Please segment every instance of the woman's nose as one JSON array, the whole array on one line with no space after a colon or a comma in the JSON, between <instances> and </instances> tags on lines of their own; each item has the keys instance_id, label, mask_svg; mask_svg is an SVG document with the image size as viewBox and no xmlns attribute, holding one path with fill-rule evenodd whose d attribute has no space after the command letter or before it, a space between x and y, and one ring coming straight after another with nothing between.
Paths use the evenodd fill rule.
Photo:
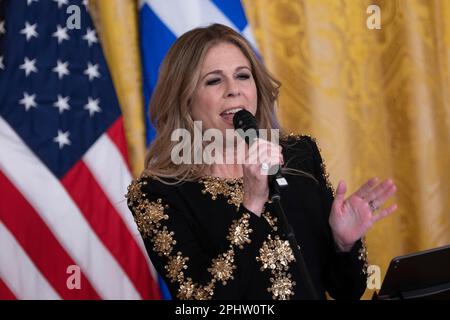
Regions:
<instances>
[{"instance_id":1,"label":"woman's nose","mask_svg":"<svg viewBox=\"0 0 450 320\"><path fill-rule=\"evenodd\" d=\"M226 91L226 97L231 97L238 96L240 93L240 91L238 83L235 81L228 81Z\"/></svg>"}]
</instances>

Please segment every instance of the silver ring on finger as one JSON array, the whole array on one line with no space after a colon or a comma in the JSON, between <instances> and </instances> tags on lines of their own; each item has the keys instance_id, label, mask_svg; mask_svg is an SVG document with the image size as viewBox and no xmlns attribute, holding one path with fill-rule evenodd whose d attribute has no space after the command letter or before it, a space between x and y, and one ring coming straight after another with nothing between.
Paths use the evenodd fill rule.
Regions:
<instances>
[{"instance_id":1,"label":"silver ring on finger","mask_svg":"<svg viewBox=\"0 0 450 320\"><path fill-rule=\"evenodd\" d=\"M268 172L270 168L269 164L267 163L262 163L261 166L261 171L266 172Z\"/></svg>"},{"instance_id":2,"label":"silver ring on finger","mask_svg":"<svg viewBox=\"0 0 450 320\"><path fill-rule=\"evenodd\" d=\"M375 211L378 210L378 207L375 205L374 200L372 200L368 202L370 208L373 213Z\"/></svg>"}]
</instances>

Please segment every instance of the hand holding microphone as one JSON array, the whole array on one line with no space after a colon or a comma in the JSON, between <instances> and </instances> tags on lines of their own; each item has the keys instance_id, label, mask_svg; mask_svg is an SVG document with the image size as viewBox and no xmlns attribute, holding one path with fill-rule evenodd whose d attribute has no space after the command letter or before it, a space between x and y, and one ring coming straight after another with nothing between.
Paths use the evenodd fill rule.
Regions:
<instances>
[{"instance_id":1,"label":"hand holding microphone","mask_svg":"<svg viewBox=\"0 0 450 320\"><path fill-rule=\"evenodd\" d=\"M244 192L243 203L245 207L260 217L264 204L269 199L269 186L268 175L271 169L283 163L283 160L280 147L264 139L256 139L248 149L243 167Z\"/></svg>"},{"instance_id":2,"label":"hand holding microphone","mask_svg":"<svg viewBox=\"0 0 450 320\"><path fill-rule=\"evenodd\" d=\"M282 147L266 140L258 138L258 129L255 118L251 113L246 110L241 110L234 115L233 122L236 130L242 129L241 132L248 133L248 130L254 130L254 137L245 139L249 146L243 167L244 191L243 205L248 209L260 217L264 205L269 198L270 190L275 186L270 185L277 182L273 178L279 171L280 166L283 164Z\"/></svg>"}]
</instances>

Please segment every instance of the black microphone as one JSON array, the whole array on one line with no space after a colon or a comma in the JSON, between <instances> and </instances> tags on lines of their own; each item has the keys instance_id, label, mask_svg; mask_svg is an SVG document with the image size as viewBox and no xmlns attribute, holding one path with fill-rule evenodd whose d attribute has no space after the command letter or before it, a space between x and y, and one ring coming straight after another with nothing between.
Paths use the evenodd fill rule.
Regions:
<instances>
[{"instance_id":1,"label":"black microphone","mask_svg":"<svg viewBox=\"0 0 450 320\"><path fill-rule=\"evenodd\" d=\"M256 119L249 111L243 109L235 113L233 117L233 123L235 128L243 137L246 142L249 146L252 144L255 139L259 137L259 133L258 126ZM268 176L269 185L270 193L270 197L272 200L280 198L279 188L285 188L289 185L286 180L282 175L280 170L281 166L277 166L275 173ZM270 173L275 168L270 168L269 171Z\"/></svg>"}]
</instances>

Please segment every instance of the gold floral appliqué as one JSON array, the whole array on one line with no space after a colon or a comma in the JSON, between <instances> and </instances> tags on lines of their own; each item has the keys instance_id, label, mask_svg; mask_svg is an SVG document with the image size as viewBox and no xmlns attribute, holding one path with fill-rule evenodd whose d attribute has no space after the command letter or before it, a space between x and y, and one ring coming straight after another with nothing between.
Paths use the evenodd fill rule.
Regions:
<instances>
[{"instance_id":1,"label":"gold floral appliqu\u00e9","mask_svg":"<svg viewBox=\"0 0 450 320\"><path fill-rule=\"evenodd\" d=\"M227 238L232 244L237 246L241 249L243 249L243 245L247 243L251 243L250 234L253 230L249 228L249 224L250 214L246 213L238 220L233 222L229 230L229 234Z\"/></svg>"},{"instance_id":2,"label":"gold floral appliqu\u00e9","mask_svg":"<svg viewBox=\"0 0 450 320\"><path fill-rule=\"evenodd\" d=\"M213 275L213 276L216 281L220 281L224 285L226 285L228 280L234 279L233 275L233 271L236 267L234 264L234 251L231 247L228 251L212 261L212 267L207 270Z\"/></svg>"},{"instance_id":3,"label":"gold floral appliqu\u00e9","mask_svg":"<svg viewBox=\"0 0 450 320\"><path fill-rule=\"evenodd\" d=\"M173 231L162 225L163 220L168 220L169 216L167 212L170 206L163 204L162 199L156 199L156 201L150 201L142 191L142 187L147 184L146 175L138 179L133 181L128 188L128 192L126 196L128 200L128 205L133 208L134 218L143 238L149 238L153 245L153 249L158 255L167 257L168 261L165 267L168 279L179 284L177 297L180 299L195 299L202 300L211 299L217 282L221 282L225 286L229 280L234 278L233 273L236 268L234 258L234 251L236 247L243 249L244 244L250 243L249 234L253 231L249 227L249 222L250 214L246 213L238 220L233 222L232 226L229 228L228 239L230 243L228 250L212 260L211 265L207 270L211 273L212 279L205 285L201 285L193 282L191 278L185 278L184 271L188 269L187 263L189 258L183 256L181 252L173 253L173 249L176 244L175 235ZM237 179L226 187L214 182L208 183L205 185L214 198L219 194L223 194L229 197L228 202L238 207L242 201L242 182Z\"/></svg>"},{"instance_id":4,"label":"gold floral appliqu\u00e9","mask_svg":"<svg viewBox=\"0 0 450 320\"><path fill-rule=\"evenodd\" d=\"M243 178L228 179L219 177L206 176L199 181L204 185L204 189L202 191L203 194L209 193L214 201L217 199L218 195L222 195L226 198L228 203L234 205L239 208L243 200Z\"/></svg>"},{"instance_id":5,"label":"gold floral appliqu\u00e9","mask_svg":"<svg viewBox=\"0 0 450 320\"><path fill-rule=\"evenodd\" d=\"M358 253L359 253L358 258L359 260L363 261L363 266L362 273L367 276L369 276L368 271L369 264L368 263L368 251L366 245L365 238L362 238L361 241L362 245Z\"/></svg>"},{"instance_id":6,"label":"gold floral appliqu\u00e9","mask_svg":"<svg viewBox=\"0 0 450 320\"><path fill-rule=\"evenodd\" d=\"M183 257L180 251L179 253L178 251L177 255L169 257L168 262L165 268L167 271L167 277L173 282L174 282L185 277L184 276L183 270L187 269L187 264L186 264L189 259L188 257Z\"/></svg>"},{"instance_id":7,"label":"gold floral appliqu\u00e9","mask_svg":"<svg viewBox=\"0 0 450 320\"><path fill-rule=\"evenodd\" d=\"M272 293L272 299L289 299L294 292L295 281L291 280L291 275L287 273L289 268L289 264L295 260L292 250L287 240L281 240L278 235L272 239L272 235L268 235L267 240L265 240L259 251L260 255L255 259L261 263L261 271L270 270L272 275L270 279L271 285L267 290Z\"/></svg>"}]
</instances>

